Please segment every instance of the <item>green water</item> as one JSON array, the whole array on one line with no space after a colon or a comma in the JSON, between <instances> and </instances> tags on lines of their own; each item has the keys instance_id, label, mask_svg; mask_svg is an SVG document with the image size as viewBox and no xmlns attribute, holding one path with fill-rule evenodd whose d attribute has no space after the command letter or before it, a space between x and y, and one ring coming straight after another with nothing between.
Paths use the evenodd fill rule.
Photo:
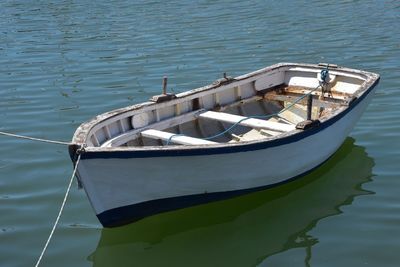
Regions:
<instances>
[{"instance_id":1,"label":"green water","mask_svg":"<svg viewBox=\"0 0 400 267\"><path fill-rule=\"evenodd\" d=\"M227 73L236 76L279 62L327 62L381 73L381 81L374 99L349 137L333 158L314 172L300 180L277 188L229 200L154 216L130 225L113 229L102 229L95 216L83 191L73 187L59 225L40 266L357 266L399 266L400 262L400 81L400 1L315 1L84 1L0 1L0 130L47 139L68 141L80 123L102 112L140 102L161 91L161 78L168 74L170 91L180 92L207 84ZM0 136L0 266L33 266L38 258L56 217L72 170L66 147L19 140Z\"/></svg>"}]
</instances>

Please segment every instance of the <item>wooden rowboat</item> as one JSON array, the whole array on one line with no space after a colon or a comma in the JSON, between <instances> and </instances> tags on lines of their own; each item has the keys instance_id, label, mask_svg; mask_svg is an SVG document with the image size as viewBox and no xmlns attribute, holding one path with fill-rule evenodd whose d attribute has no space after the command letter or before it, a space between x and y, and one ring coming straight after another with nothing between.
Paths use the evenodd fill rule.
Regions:
<instances>
[{"instance_id":1,"label":"wooden rowboat","mask_svg":"<svg viewBox=\"0 0 400 267\"><path fill-rule=\"evenodd\" d=\"M175 95L163 93L147 102L104 113L80 125L74 134L69 151L75 165L80 153L80 160L77 169L77 177L80 185L84 188L94 210L103 226L110 227L126 224L154 214L232 197L278 185L293 180L321 165L339 148L369 103L380 75L369 72L324 64L315 65L291 63L281 63L235 78L225 77L209 85Z\"/></svg>"}]
</instances>

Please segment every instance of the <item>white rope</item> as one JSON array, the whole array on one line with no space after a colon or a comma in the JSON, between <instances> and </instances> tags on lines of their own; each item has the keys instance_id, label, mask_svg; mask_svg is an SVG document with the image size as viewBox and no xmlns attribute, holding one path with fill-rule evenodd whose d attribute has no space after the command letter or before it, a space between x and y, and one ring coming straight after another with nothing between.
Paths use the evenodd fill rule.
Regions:
<instances>
[{"instance_id":1,"label":"white rope","mask_svg":"<svg viewBox=\"0 0 400 267\"><path fill-rule=\"evenodd\" d=\"M75 176L78 167L79 161L80 163L81 154L78 154L78 157L71 177L69 183L67 190L65 194L64 199L61 206L57 217L49 236L44 247L38 260L35 266L36 267L38 267L48 246L53 235L57 226L62 213L70 191L74 176Z\"/></svg>"},{"instance_id":2,"label":"white rope","mask_svg":"<svg viewBox=\"0 0 400 267\"><path fill-rule=\"evenodd\" d=\"M49 140L45 139L37 138L26 136L9 133L0 131L0 135L2 135L24 139L33 141L37 141L41 142L57 144L66 145L70 145L73 143L58 141Z\"/></svg>"}]
</instances>

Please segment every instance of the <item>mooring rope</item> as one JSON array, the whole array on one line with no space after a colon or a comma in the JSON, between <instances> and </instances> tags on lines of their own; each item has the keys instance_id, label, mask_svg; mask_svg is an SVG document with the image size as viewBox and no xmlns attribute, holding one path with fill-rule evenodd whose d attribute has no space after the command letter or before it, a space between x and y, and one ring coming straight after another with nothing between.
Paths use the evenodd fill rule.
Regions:
<instances>
[{"instance_id":1,"label":"mooring rope","mask_svg":"<svg viewBox=\"0 0 400 267\"><path fill-rule=\"evenodd\" d=\"M57 141L51 140L38 138L26 136L16 134L0 131L0 135L3 135L7 136L12 137L29 140L33 141L37 141L47 143L57 144L64 145L69 145L73 144L69 142Z\"/></svg>"},{"instance_id":2,"label":"mooring rope","mask_svg":"<svg viewBox=\"0 0 400 267\"><path fill-rule=\"evenodd\" d=\"M77 169L80 161L81 155L81 153L78 153L78 155L73 172L70 179L69 184L66 191L64 198L57 217L54 224L49 236L41 253L40 256L35 265L35 267L38 267L46 251L52 237L58 224L59 220L61 216L68 197L72 184L74 178L76 174Z\"/></svg>"},{"instance_id":3,"label":"mooring rope","mask_svg":"<svg viewBox=\"0 0 400 267\"><path fill-rule=\"evenodd\" d=\"M76 174L78 166L80 161L84 146L80 146L82 147L78 150L78 155L73 172L69 181L69 182L63 201L52 229L43 249L34 267L38 267L45 253L54 233L59 221L66 203L72 184L74 178ZM26 140L35 141L53 144L64 145L70 145L73 143L67 142L50 140L46 139L32 137L21 135L11 133L0 131L0 135L2 135Z\"/></svg>"}]
</instances>

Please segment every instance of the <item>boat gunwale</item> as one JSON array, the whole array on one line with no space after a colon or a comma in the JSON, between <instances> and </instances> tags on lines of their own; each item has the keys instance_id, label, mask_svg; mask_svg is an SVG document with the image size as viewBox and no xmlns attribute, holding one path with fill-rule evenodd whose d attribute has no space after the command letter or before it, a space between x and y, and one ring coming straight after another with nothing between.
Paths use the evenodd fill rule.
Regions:
<instances>
[{"instance_id":1,"label":"boat gunwale","mask_svg":"<svg viewBox=\"0 0 400 267\"><path fill-rule=\"evenodd\" d=\"M237 143L224 143L209 145L202 145L180 146L173 145L169 146L123 147L87 147L84 154L82 155L83 159L96 158L132 158L197 155L229 153L242 152L267 148L295 142L311 135L315 134L331 125L344 116L360 103L372 90L378 84L380 77L378 74L361 70L338 67L332 70L341 74L356 74L364 76L364 81L358 90L351 95L357 98L347 106L341 106L330 113L329 117L322 117L321 123L318 127L306 130L293 130L273 137L269 137L257 140L239 142ZM111 118L119 116L123 113L135 111L144 107L161 105L160 103L148 102L142 103L111 111L101 114L90 120L81 124L76 131L73 138L73 144L79 145L85 142L74 142L80 140L80 136L84 135L86 141L88 133L98 124ZM291 63L279 63L274 65L246 74L237 77L229 84L249 78L284 67L305 67L320 70L321 66L313 64ZM178 98L189 97L199 93L225 86L225 84L211 84L206 86L183 92L177 95Z\"/></svg>"}]
</instances>

